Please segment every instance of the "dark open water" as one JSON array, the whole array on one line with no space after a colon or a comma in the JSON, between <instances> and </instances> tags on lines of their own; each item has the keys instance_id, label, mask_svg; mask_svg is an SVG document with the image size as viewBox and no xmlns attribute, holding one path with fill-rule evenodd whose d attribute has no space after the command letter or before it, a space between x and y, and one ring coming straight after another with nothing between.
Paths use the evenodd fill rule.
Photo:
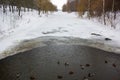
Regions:
<instances>
[{"instance_id":1,"label":"dark open water","mask_svg":"<svg viewBox=\"0 0 120 80\"><path fill-rule=\"evenodd\" d=\"M120 55L103 51L93 48L81 46L70 46L64 45L58 46L54 46L50 45L52 46L48 46L40 48L36 48L32 50L9 57L2 60L0 60L0 80L120 80Z\"/></svg>"}]
</instances>

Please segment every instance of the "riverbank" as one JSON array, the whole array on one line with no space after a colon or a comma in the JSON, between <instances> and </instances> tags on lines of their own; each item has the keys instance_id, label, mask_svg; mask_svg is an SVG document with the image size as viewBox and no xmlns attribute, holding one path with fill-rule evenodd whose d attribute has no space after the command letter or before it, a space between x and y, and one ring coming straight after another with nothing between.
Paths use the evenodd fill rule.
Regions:
<instances>
[{"instance_id":1,"label":"riverbank","mask_svg":"<svg viewBox=\"0 0 120 80\"><path fill-rule=\"evenodd\" d=\"M44 36L46 37L42 37L29 40L25 40L16 45L12 46L0 54L0 57L1 59L6 57L9 56L16 54L20 52L22 52L30 50L38 47L42 47L52 45L78 45L91 47L103 50L108 52L112 52L118 54L120 53L120 49L119 47L103 44L102 42L98 42L91 40L84 39L72 37L56 37Z\"/></svg>"}]
</instances>

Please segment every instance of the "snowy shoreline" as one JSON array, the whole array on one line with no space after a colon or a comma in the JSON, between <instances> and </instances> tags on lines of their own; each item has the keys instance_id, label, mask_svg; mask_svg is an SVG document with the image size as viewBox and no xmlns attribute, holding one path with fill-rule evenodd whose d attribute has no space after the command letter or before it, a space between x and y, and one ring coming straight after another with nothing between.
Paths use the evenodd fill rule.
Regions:
<instances>
[{"instance_id":1,"label":"snowy shoreline","mask_svg":"<svg viewBox=\"0 0 120 80\"><path fill-rule=\"evenodd\" d=\"M14 55L18 53L23 52L30 50L34 48L42 47L50 45L78 45L83 46L90 47L98 49L105 51L114 53L119 54L120 54L120 47L116 47L111 45L107 45L103 43L93 41L93 40L84 39L72 37L62 37L44 36L45 37L41 37L29 40L25 40L21 42L17 45L15 45L4 51L5 52L0 53L0 59L6 58L6 57Z\"/></svg>"},{"instance_id":2,"label":"snowy shoreline","mask_svg":"<svg viewBox=\"0 0 120 80\"><path fill-rule=\"evenodd\" d=\"M46 46L45 42L46 43L50 43L49 42L53 43L55 45L61 44L66 45L80 45L92 47L107 51L116 53L120 54L120 40L119 33L120 35L120 30L111 28L107 26L105 26L97 22L96 23L93 21L86 19L76 17L78 16L74 13L72 13L56 12L47 16L43 15L41 18L36 11L32 11L34 12L24 12L21 18L19 18L16 16L12 15L10 16L7 14L2 15L2 12L0 15L4 17L2 18L0 18L0 28L5 32L0 35L0 59L1 59L19 52L25 51L36 47L42 46ZM104 40L107 38L112 39L110 40ZM9 22L12 20L14 22ZM4 21L2 20L5 19ZM37 45L40 44L42 45Z\"/></svg>"}]
</instances>

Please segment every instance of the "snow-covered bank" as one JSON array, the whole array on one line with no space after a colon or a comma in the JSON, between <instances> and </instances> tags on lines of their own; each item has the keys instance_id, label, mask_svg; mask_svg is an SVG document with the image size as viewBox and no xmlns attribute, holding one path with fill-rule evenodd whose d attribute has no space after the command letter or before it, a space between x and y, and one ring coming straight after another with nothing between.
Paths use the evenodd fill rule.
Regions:
<instances>
[{"instance_id":1,"label":"snow-covered bank","mask_svg":"<svg viewBox=\"0 0 120 80\"><path fill-rule=\"evenodd\" d=\"M96 23L92 21L90 21L86 19L81 19L76 16L75 13L69 13L71 14L61 12L57 12L53 14L50 14L48 17L44 16L40 17L40 16L36 14L38 13L34 11L32 12L27 12L21 17L23 18L18 19L16 23L14 24L17 24L17 27L12 30L12 33L8 34L7 36L3 36L0 40L0 55L5 57L4 54L10 55L12 49L12 53L17 51L13 51L16 50L16 44L19 48L19 44L20 46L24 40L32 41L30 40L33 39L40 37L45 37L45 39L42 39L38 42L40 43L45 42L43 41L47 39L49 42L49 38L46 37L49 36L54 37L54 38L50 40L51 41L53 40L54 42L54 39L60 37L60 39L66 37L68 38L66 38L62 40L63 41L66 39L70 42L67 44L74 42L73 45L75 44L75 45L79 44L79 45L83 43L85 45L98 48L104 50L111 52L113 52L120 53L120 40L119 33L120 35L120 30L116 30L100 24L101 23ZM0 18L1 27L4 27L4 25L2 26L3 23ZM12 27L12 26L6 23L6 24L8 27ZM108 38L113 40L105 40L105 38ZM76 39L81 41L76 42ZM33 44L32 46L36 45L37 44ZM70 41L68 40L69 38L70 40ZM32 45L27 46L28 47ZM24 47L22 48L21 46L22 50ZM71 38L73 39L70 39ZM72 40L74 41L71 41ZM87 42L84 42L85 41Z\"/></svg>"},{"instance_id":2,"label":"snow-covered bank","mask_svg":"<svg viewBox=\"0 0 120 80\"><path fill-rule=\"evenodd\" d=\"M0 59L16 54L22 52L30 50L34 48L47 46L52 45L79 45L91 47L100 49L105 51L118 53L118 55L120 51L120 47L113 46L109 45L105 45L105 44L99 42L99 43L92 40L79 38L71 37L59 37L43 36L45 37L34 38L36 39L25 40L21 42L20 43L13 46L10 46L12 47L6 50L1 54L0 55Z\"/></svg>"}]
</instances>

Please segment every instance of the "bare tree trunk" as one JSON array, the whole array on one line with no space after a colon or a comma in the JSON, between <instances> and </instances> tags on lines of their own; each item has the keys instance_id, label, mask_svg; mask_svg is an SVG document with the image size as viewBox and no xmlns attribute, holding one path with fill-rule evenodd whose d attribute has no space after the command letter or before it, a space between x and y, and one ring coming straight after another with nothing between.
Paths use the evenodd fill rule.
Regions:
<instances>
[{"instance_id":1,"label":"bare tree trunk","mask_svg":"<svg viewBox=\"0 0 120 80\"><path fill-rule=\"evenodd\" d=\"M38 12L39 16L41 12L39 8Z\"/></svg>"},{"instance_id":2,"label":"bare tree trunk","mask_svg":"<svg viewBox=\"0 0 120 80\"><path fill-rule=\"evenodd\" d=\"M115 0L113 0L112 7L112 11L114 14L114 21L115 19L115 13L116 15L115 10Z\"/></svg>"},{"instance_id":3,"label":"bare tree trunk","mask_svg":"<svg viewBox=\"0 0 120 80\"><path fill-rule=\"evenodd\" d=\"M12 4L12 13L14 13L14 6Z\"/></svg>"},{"instance_id":4,"label":"bare tree trunk","mask_svg":"<svg viewBox=\"0 0 120 80\"><path fill-rule=\"evenodd\" d=\"M112 5L112 12L114 12L114 7L115 3L114 5L115 1L113 0Z\"/></svg>"},{"instance_id":5,"label":"bare tree trunk","mask_svg":"<svg viewBox=\"0 0 120 80\"><path fill-rule=\"evenodd\" d=\"M106 25L105 14L105 0L103 0L103 13L104 25Z\"/></svg>"},{"instance_id":6,"label":"bare tree trunk","mask_svg":"<svg viewBox=\"0 0 120 80\"><path fill-rule=\"evenodd\" d=\"M3 13L6 13L5 5L3 3Z\"/></svg>"},{"instance_id":7,"label":"bare tree trunk","mask_svg":"<svg viewBox=\"0 0 120 80\"><path fill-rule=\"evenodd\" d=\"M11 5L9 5L9 10L11 13Z\"/></svg>"},{"instance_id":8,"label":"bare tree trunk","mask_svg":"<svg viewBox=\"0 0 120 80\"><path fill-rule=\"evenodd\" d=\"M90 10L91 0L88 0L88 17L90 20Z\"/></svg>"},{"instance_id":9,"label":"bare tree trunk","mask_svg":"<svg viewBox=\"0 0 120 80\"><path fill-rule=\"evenodd\" d=\"M115 6L115 0L113 0L112 5L112 11L113 15L111 15L111 27L114 27L115 29L114 19L115 21L115 16L116 14L114 10ZM112 16L113 16L113 17L112 18Z\"/></svg>"},{"instance_id":10,"label":"bare tree trunk","mask_svg":"<svg viewBox=\"0 0 120 80\"><path fill-rule=\"evenodd\" d=\"M21 16L21 7L19 6L17 7L18 11L18 15Z\"/></svg>"},{"instance_id":11,"label":"bare tree trunk","mask_svg":"<svg viewBox=\"0 0 120 80\"><path fill-rule=\"evenodd\" d=\"M114 13L114 21L116 18L116 10Z\"/></svg>"}]
</instances>

